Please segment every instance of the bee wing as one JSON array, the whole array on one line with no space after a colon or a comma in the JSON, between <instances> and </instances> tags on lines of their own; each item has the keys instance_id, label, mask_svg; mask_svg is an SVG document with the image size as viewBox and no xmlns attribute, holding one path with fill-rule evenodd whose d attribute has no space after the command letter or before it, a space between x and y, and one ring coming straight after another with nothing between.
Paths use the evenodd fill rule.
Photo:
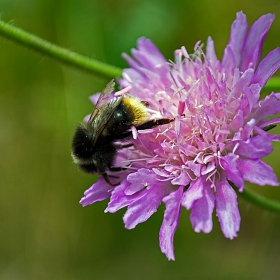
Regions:
<instances>
[{"instance_id":1,"label":"bee wing","mask_svg":"<svg viewBox=\"0 0 280 280\"><path fill-rule=\"evenodd\" d=\"M116 108L120 103L122 99L122 97L115 98L110 101L109 100L110 95L111 93L114 89L115 84L114 80L111 80L106 86L102 92L96 104L96 106L89 119L88 123L91 125L94 132L94 137L92 145L94 146L99 136L107 124L110 119Z\"/></svg>"},{"instance_id":2,"label":"bee wing","mask_svg":"<svg viewBox=\"0 0 280 280\"><path fill-rule=\"evenodd\" d=\"M98 114L96 114L94 119L92 121L91 126L92 124L92 129L94 132L94 137L92 142L92 146L94 146L99 136L102 132L106 126L111 117L122 100L122 97L117 97L119 98L115 98L108 103L104 105L99 109L98 110Z\"/></svg>"},{"instance_id":3,"label":"bee wing","mask_svg":"<svg viewBox=\"0 0 280 280\"><path fill-rule=\"evenodd\" d=\"M90 117L88 122L92 122L97 114L99 113L100 109L103 105L108 104L108 101L111 93L114 89L115 84L114 80L111 80L106 86L100 95L95 107L95 108Z\"/></svg>"}]
</instances>

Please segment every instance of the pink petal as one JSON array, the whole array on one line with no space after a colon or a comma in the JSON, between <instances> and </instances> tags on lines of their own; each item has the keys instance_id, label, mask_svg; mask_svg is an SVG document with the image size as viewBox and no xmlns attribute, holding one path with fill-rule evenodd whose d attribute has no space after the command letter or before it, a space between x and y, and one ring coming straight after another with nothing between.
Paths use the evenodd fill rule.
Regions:
<instances>
[{"instance_id":1,"label":"pink petal","mask_svg":"<svg viewBox=\"0 0 280 280\"><path fill-rule=\"evenodd\" d=\"M275 134L269 134L269 138L270 137L272 141L276 141L279 142L280 140L280 136Z\"/></svg>"},{"instance_id":2,"label":"pink petal","mask_svg":"<svg viewBox=\"0 0 280 280\"><path fill-rule=\"evenodd\" d=\"M153 43L151 40L144 37L142 37L138 39L137 44L138 50L144 53L149 56L150 60L148 61L145 60L140 62L144 65L143 66L149 69L149 66L157 64L166 64L167 60L165 58L155 45ZM145 64L146 62L147 64L147 65Z\"/></svg>"},{"instance_id":3,"label":"pink petal","mask_svg":"<svg viewBox=\"0 0 280 280\"><path fill-rule=\"evenodd\" d=\"M224 51L224 53L222 61L222 66L228 70L231 75L236 67L236 64L234 54L232 50L229 46L227 46Z\"/></svg>"},{"instance_id":4,"label":"pink petal","mask_svg":"<svg viewBox=\"0 0 280 280\"><path fill-rule=\"evenodd\" d=\"M249 85L254 74L254 70L250 68L244 72L240 78L236 83L233 88L231 94L230 92L230 96L236 96L237 94L239 95L242 91L243 93L243 88L248 85Z\"/></svg>"},{"instance_id":5,"label":"pink petal","mask_svg":"<svg viewBox=\"0 0 280 280\"><path fill-rule=\"evenodd\" d=\"M147 193L146 189L140 191L132 195L127 195L126 196L125 191L130 184L127 180L124 180L120 185L116 186L112 192L111 198L109 203L107 207L104 212L108 212L113 213L117 212L120 209L129 205L135 201L136 201Z\"/></svg>"},{"instance_id":6,"label":"pink petal","mask_svg":"<svg viewBox=\"0 0 280 280\"><path fill-rule=\"evenodd\" d=\"M220 162L225 172L226 178L230 181L242 191L244 188L244 181L240 172L237 167L237 161L239 157L232 153L229 154L221 158Z\"/></svg>"},{"instance_id":7,"label":"pink petal","mask_svg":"<svg viewBox=\"0 0 280 280\"><path fill-rule=\"evenodd\" d=\"M244 159L240 158L239 160L238 158L238 168L243 177L243 179L261 186L269 185L273 186L277 186L279 185L278 180L273 170L269 165L258 159Z\"/></svg>"},{"instance_id":8,"label":"pink petal","mask_svg":"<svg viewBox=\"0 0 280 280\"><path fill-rule=\"evenodd\" d=\"M164 213L164 217L163 222L161 226L159 235L160 245L161 251L166 255L169 260L175 260L174 254L173 241L174 235L179 223L179 220L181 212L181 206L180 204L181 198L183 194L183 186L182 186L175 191L171 193L167 196L163 198L163 202L165 203L166 207L166 209Z\"/></svg>"},{"instance_id":9,"label":"pink petal","mask_svg":"<svg viewBox=\"0 0 280 280\"><path fill-rule=\"evenodd\" d=\"M199 232L201 231L205 233L209 233L212 229L213 225L212 218L212 213L213 213L215 197L209 182L204 182L203 191L203 197L195 201L194 202L191 211L190 218L193 228L195 232Z\"/></svg>"},{"instance_id":10,"label":"pink petal","mask_svg":"<svg viewBox=\"0 0 280 280\"><path fill-rule=\"evenodd\" d=\"M242 132L241 130L241 135L237 138L235 137L234 139L239 139L237 140L241 139L246 140L250 138L252 134L254 129L256 126L256 120L253 118L251 118L246 124L243 128Z\"/></svg>"},{"instance_id":11,"label":"pink petal","mask_svg":"<svg viewBox=\"0 0 280 280\"><path fill-rule=\"evenodd\" d=\"M152 41L143 37L138 39L137 44L138 49L132 49L132 53L133 57L137 60L141 67L144 72L145 69L145 71L149 70L155 73L159 74L161 79L167 79L167 75L169 74L170 69L167 63L167 61L158 49L152 42ZM132 61L127 57L125 57L129 62L131 65Z\"/></svg>"},{"instance_id":12,"label":"pink petal","mask_svg":"<svg viewBox=\"0 0 280 280\"><path fill-rule=\"evenodd\" d=\"M200 177L196 180L192 182L191 182L190 186L184 194L182 198L182 202L181 203L187 210L191 209L194 202L195 201L199 199L203 196L203 185L201 177Z\"/></svg>"},{"instance_id":13,"label":"pink petal","mask_svg":"<svg viewBox=\"0 0 280 280\"><path fill-rule=\"evenodd\" d=\"M256 83L260 84L261 87L265 86L265 85L270 77L279 69L280 65L280 48L277 48L267 54L265 58L261 61L256 71L252 80L252 83Z\"/></svg>"},{"instance_id":14,"label":"pink petal","mask_svg":"<svg viewBox=\"0 0 280 280\"><path fill-rule=\"evenodd\" d=\"M140 68L140 66L135 66L134 69L130 68L126 69L123 70L123 79L120 79L119 82L122 88L124 88L131 85L132 81L141 79L145 79L144 73L143 75L140 69L139 71L135 70L136 69ZM133 61L132 58L131 60Z\"/></svg>"},{"instance_id":15,"label":"pink petal","mask_svg":"<svg viewBox=\"0 0 280 280\"><path fill-rule=\"evenodd\" d=\"M125 53L122 53L122 56L127 62L131 68L127 69L124 70L130 70L128 69L132 70L137 69L137 71L140 67L139 63L135 61L135 60Z\"/></svg>"},{"instance_id":16,"label":"pink petal","mask_svg":"<svg viewBox=\"0 0 280 280\"><path fill-rule=\"evenodd\" d=\"M280 121L280 117L278 117L278 118L266 120L259 122L259 127L264 128L267 126L279 123Z\"/></svg>"},{"instance_id":17,"label":"pink petal","mask_svg":"<svg viewBox=\"0 0 280 280\"><path fill-rule=\"evenodd\" d=\"M167 184L161 184L159 183L153 187L143 196L139 199L133 202L129 205L127 210L123 218L125 225L126 229L133 229L138 224L146 221L150 216L156 212L158 207L161 203L163 198L168 194L169 194L171 190Z\"/></svg>"},{"instance_id":18,"label":"pink petal","mask_svg":"<svg viewBox=\"0 0 280 280\"><path fill-rule=\"evenodd\" d=\"M94 94L89 97L90 101L94 104L96 104L100 96L100 93L95 93L97 94Z\"/></svg>"},{"instance_id":19,"label":"pink petal","mask_svg":"<svg viewBox=\"0 0 280 280\"><path fill-rule=\"evenodd\" d=\"M236 150L236 154L244 156L248 158L255 159L264 157L268 155L273 151L272 142L270 138L266 135L265 134L263 135L259 135L252 137L245 141L237 141L239 144Z\"/></svg>"},{"instance_id":20,"label":"pink petal","mask_svg":"<svg viewBox=\"0 0 280 280\"><path fill-rule=\"evenodd\" d=\"M271 14L267 14L259 18L252 26L246 40L245 45L243 48L242 55L241 71L244 71L249 68L256 68L257 64L259 61L261 55L263 43L269 29L275 17L275 16Z\"/></svg>"},{"instance_id":21,"label":"pink petal","mask_svg":"<svg viewBox=\"0 0 280 280\"><path fill-rule=\"evenodd\" d=\"M171 183L174 185L183 185L185 186L189 184L190 182L190 178L187 173L183 170L182 170L180 175L172 180Z\"/></svg>"},{"instance_id":22,"label":"pink petal","mask_svg":"<svg viewBox=\"0 0 280 280\"><path fill-rule=\"evenodd\" d=\"M208 37L206 48L206 56L208 60L212 66L213 67L214 67L217 61L217 57L215 52L214 43L211 37Z\"/></svg>"},{"instance_id":23,"label":"pink petal","mask_svg":"<svg viewBox=\"0 0 280 280\"><path fill-rule=\"evenodd\" d=\"M156 179L156 174L151 170L143 168L141 168L136 172L129 174L127 177L128 182L130 183L125 192L126 195L130 195L133 194L146 187L151 187L157 182Z\"/></svg>"},{"instance_id":24,"label":"pink petal","mask_svg":"<svg viewBox=\"0 0 280 280\"><path fill-rule=\"evenodd\" d=\"M230 37L228 45L232 50L235 58L235 67L239 67L240 61L241 63L241 58L242 50L246 36L248 27L248 22L247 24L246 16L242 13L244 12L238 12L237 15L236 19L233 23L231 27Z\"/></svg>"},{"instance_id":25,"label":"pink petal","mask_svg":"<svg viewBox=\"0 0 280 280\"><path fill-rule=\"evenodd\" d=\"M239 213L237 200L237 196L235 192L229 184L226 179L216 182L216 211L221 227L223 233L225 237L232 239L237 236L237 233L239 230L241 218Z\"/></svg>"},{"instance_id":26,"label":"pink petal","mask_svg":"<svg viewBox=\"0 0 280 280\"><path fill-rule=\"evenodd\" d=\"M110 197L113 187L107 184L102 176L97 180L97 182L92 185L89 189L84 192L84 197L80 200L80 204L82 204L82 206L86 206L91 204L97 201L101 201L106 199L106 198Z\"/></svg>"},{"instance_id":27,"label":"pink petal","mask_svg":"<svg viewBox=\"0 0 280 280\"><path fill-rule=\"evenodd\" d=\"M201 173L201 164L197 164L192 161L188 162L188 165L189 167L196 177L199 177Z\"/></svg>"},{"instance_id":28,"label":"pink petal","mask_svg":"<svg viewBox=\"0 0 280 280\"><path fill-rule=\"evenodd\" d=\"M258 84L253 84L248 87L246 85L243 89L243 91L247 98L247 100L249 104L249 114L246 110L246 114L245 117L249 117L248 116L252 109L255 104L256 104L260 97L261 86Z\"/></svg>"},{"instance_id":29,"label":"pink petal","mask_svg":"<svg viewBox=\"0 0 280 280\"><path fill-rule=\"evenodd\" d=\"M243 112L242 110L238 110L238 111L235 115L231 122L230 122L229 126L232 131L238 131L242 126L243 128L244 123L244 119Z\"/></svg>"},{"instance_id":30,"label":"pink petal","mask_svg":"<svg viewBox=\"0 0 280 280\"><path fill-rule=\"evenodd\" d=\"M268 117L274 116L276 114L280 111L280 96L276 95L278 94L271 93L271 94L267 96L259 102L260 103L256 105L251 114L250 117L255 119L257 122L260 121L261 121Z\"/></svg>"}]
</instances>

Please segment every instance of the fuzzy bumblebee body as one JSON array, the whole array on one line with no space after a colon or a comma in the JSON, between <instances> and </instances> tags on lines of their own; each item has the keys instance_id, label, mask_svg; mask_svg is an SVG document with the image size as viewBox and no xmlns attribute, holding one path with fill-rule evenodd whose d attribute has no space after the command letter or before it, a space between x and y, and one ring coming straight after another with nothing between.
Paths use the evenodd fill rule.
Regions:
<instances>
[{"instance_id":1,"label":"fuzzy bumblebee body","mask_svg":"<svg viewBox=\"0 0 280 280\"><path fill-rule=\"evenodd\" d=\"M114 161L118 150L126 146L119 145L121 141L126 141L132 136L131 127L134 126L139 130L147 129L159 125L166 124L174 120L170 119L149 120L149 116L147 110L147 104L139 99L129 95L123 95L116 97L109 101L110 94L114 89L114 82L113 80L105 87L98 100L96 106L88 121L79 125L75 133L72 144L72 156L76 164L85 172L101 174L109 185L113 185L110 181L106 171L118 171L124 169L121 167L113 167Z\"/></svg>"},{"instance_id":2,"label":"fuzzy bumblebee body","mask_svg":"<svg viewBox=\"0 0 280 280\"><path fill-rule=\"evenodd\" d=\"M137 126L142 124L148 120L147 106L137 98L132 96L126 95L122 95L124 96L117 97L116 101L118 105L115 107L114 111L111 116L106 125L101 133L101 135L107 136L111 135L111 136L115 135L118 140L119 135L124 133L129 130L133 126ZM110 107L110 104L106 105Z\"/></svg>"}]
</instances>

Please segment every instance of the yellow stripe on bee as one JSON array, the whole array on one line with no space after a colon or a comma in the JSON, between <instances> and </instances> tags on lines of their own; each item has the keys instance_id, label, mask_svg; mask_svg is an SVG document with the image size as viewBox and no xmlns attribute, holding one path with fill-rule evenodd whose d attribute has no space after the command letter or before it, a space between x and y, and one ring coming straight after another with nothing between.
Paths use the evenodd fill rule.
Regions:
<instances>
[{"instance_id":1,"label":"yellow stripe on bee","mask_svg":"<svg viewBox=\"0 0 280 280\"><path fill-rule=\"evenodd\" d=\"M141 100L135 97L130 96L126 96L123 98L123 102L125 106L130 112L134 117L132 123L132 124L136 126L142 124L146 121L147 121L149 116L147 110L146 106L141 102Z\"/></svg>"}]
</instances>

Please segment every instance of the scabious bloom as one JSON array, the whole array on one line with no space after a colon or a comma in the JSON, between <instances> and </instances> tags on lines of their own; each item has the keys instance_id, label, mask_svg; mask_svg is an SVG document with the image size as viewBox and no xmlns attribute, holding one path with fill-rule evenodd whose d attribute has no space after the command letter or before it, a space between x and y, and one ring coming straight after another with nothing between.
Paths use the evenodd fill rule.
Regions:
<instances>
[{"instance_id":1,"label":"scabious bloom","mask_svg":"<svg viewBox=\"0 0 280 280\"><path fill-rule=\"evenodd\" d=\"M209 36L206 47L206 54L202 50L200 43L196 44L194 54L190 55L184 47L175 51L175 62L167 61L151 41L145 38L138 39L138 48L132 50L132 58L123 54L131 68L123 70L123 77L119 82L122 88L131 86L130 94L148 102L151 118L175 118L174 122L144 131L134 132L133 147L119 150L115 165L129 167L117 174L121 183L116 187L109 186L102 177L86 191L80 203L85 206L110 197L110 201L105 211L113 213L124 207L128 207L123 219L128 230L145 221L154 213L162 202L166 205L159 237L160 248L169 260L174 260L173 237L179 222L182 206L191 211L190 218L194 231L208 233L212 230L212 214L215 209L224 236L231 239L236 236L240 225L240 214L238 209L237 196L231 185L236 186L241 193L244 188L244 180L260 185L278 186L278 180L272 168L260 159L272 153L272 142L280 140L278 135L268 133L268 128L280 121L273 116L280 111L280 93L273 93L260 100L260 92L269 79L280 66L280 48L273 50L260 62L263 43L274 17L272 14L261 16L249 30L245 14L239 12L231 28L230 38L221 61L216 58L213 41Z\"/></svg>"}]
</instances>

